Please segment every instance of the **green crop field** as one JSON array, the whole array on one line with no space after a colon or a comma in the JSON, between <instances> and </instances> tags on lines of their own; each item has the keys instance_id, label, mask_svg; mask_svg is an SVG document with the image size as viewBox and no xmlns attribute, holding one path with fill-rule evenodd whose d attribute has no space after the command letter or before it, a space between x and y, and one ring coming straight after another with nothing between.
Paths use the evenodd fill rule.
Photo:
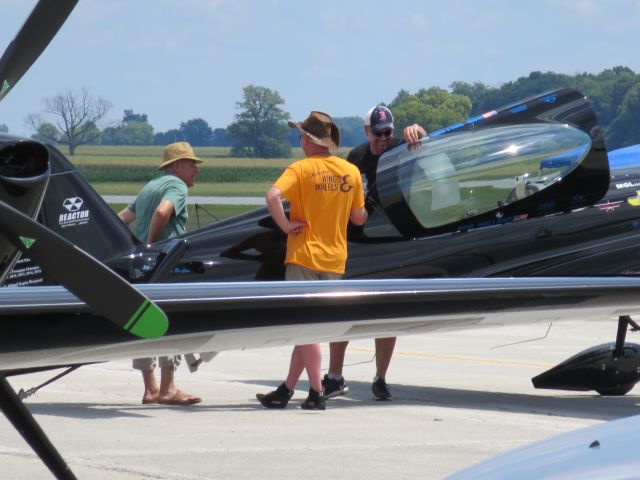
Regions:
<instances>
[{"instance_id":1,"label":"green crop field","mask_svg":"<svg viewBox=\"0 0 640 480\"><path fill-rule=\"evenodd\" d=\"M293 148L293 157L272 159L258 158L237 158L229 156L229 147L198 147L193 149L203 161L196 184L191 193L195 195L251 196L264 194L268 188L290 163L303 157L301 148ZM157 167L161 164L163 146L99 146L87 145L78 147L75 155L69 159L101 194L134 194L148 181L158 175ZM338 150L338 155L346 157L349 148ZM68 154L66 147L58 146L64 154Z\"/></svg>"},{"instance_id":2,"label":"green crop field","mask_svg":"<svg viewBox=\"0 0 640 480\"><path fill-rule=\"evenodd\" d=\"M163 152L163 146L114 146L84 145L77 148L76 153L73 157L68 157L68 150L66 146L57 146L76 166L101 165L148 166L152 168L160 164ZM204 161L203 166L221 167L258 168L272 167L283 168L294 161L303 157L302 148L292 148L292 158L239 158L230 156L230 147L194 147L195 154ZM336 151L337 155L346 158L350 148L341 148Z\"/></svg>"},{"instance_id":3,"label":"green crop field","mask_svg":"<svg viewBox=\"0 0 640 480\"><path fill-rule=\"evenodd\" d=\"M197 180L195 185L189 189L189 194L195 196L264 196L273 182L266 181L256 182L201 182ZM145 182L92 182L92 185L100 195L136 195L145 184Z\"/></svg>"}]
</instances>

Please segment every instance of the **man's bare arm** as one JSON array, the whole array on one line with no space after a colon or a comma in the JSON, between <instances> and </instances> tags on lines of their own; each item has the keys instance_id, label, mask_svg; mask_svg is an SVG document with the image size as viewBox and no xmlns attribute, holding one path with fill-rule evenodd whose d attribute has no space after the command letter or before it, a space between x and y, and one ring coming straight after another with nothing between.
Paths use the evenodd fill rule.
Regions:
<instances>
[{"instance_id":1,"label":"man's bare arm","mask_svg":"<svg viewBox=\"0 0 640 480\"><path fill-rule=\"evenodd\" d=\"M363 225L366 221L368 217L368 214L365 208L359 208L351 210L350 219L351 222L356 225Z\"/></svg>"},{"instance_id":2,"label":"man's bare arm","mask_svg":"<svg viewBox=\"0 0 640 480\"><path fill-rule=\"evenodd\" d=\"M127 207L126 207L118 213L118 217L126 224L128 225L132 223L136 218L136 214Z\"/></svg>"},{"instance_id":3,"label":"man's bare arm","mask_svg":"<svg viewBox=\"0 0 640 480\"><path fill-rule=\"evenodd\" d=\"M147 243L153 243L159 240L163 233L174 211L174 207L172 202L168 200L162 200L158 205L152 217L149 228Z\"/></svg>"},{"instance_id":4,"label":"man's bare arm","mask_svg":"<svg viewBox=\"0 0 640 480\"><path fill-rule=\"evenodd\" d=\"M291 222L286 216L282 202L283 200L282 193L280 189L274 186L273 186L267 191L266 200L267 207L272 217L276 223L285 234L298 234L306 224L305 222L293 220Z\"/></svg>"}]
</instances>

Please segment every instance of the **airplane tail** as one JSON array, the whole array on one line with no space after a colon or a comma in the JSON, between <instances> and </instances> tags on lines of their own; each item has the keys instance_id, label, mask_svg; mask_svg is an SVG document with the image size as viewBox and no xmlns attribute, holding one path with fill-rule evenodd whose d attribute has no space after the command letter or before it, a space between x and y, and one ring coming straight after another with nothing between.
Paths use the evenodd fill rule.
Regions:
<instances>
[{"instance_id":1,"label":"airplane tail","mask_svg":"<svg viewBox=\"0 0 640 480\"><path fill-rule=\"evenodd\" d=\"M51 145L45 145L49 151L50 172L49 181L38 217L38 221L96 259L103 261L128 251L132 251L139 242L124 223L120 221L116 214L75 167L61 152ZM12 286L43 285L56 283L35 263L23 256L17 262L5 280L4 286ZM74 268L70 263L69 268Z\"/></svg>"},{"instance_id":2,"label":"airplane tail","mask_svg":"<svg viewBox=\"0 0 640 480\"><path fill-rule=\"evenodd\" d=\"M67 158L53 146L48 145L51 156L51 176L43 204L41 221L48 227L97 259L104 260L118 253L133 249L139 242L132 234L128 227L120 220L112 209Z\"/></svg>"},{"instance_id":3,"label":"airplane tail","mask_svg":"<svg viewBox=\"0 0 640 480\"><path fill-rule=\"evenodd\" d=\"M32 218L36 216L42 202L49 178L48 152L44 146L36 142L24 140L17 140L5 141L0 137L0 201L13 206L26 215ZM13 268L20 253L3 234L0 238L0 284L9 275ZM30 242L28 238L22 236L22 242Z\"/></svg>"}]
</instances>

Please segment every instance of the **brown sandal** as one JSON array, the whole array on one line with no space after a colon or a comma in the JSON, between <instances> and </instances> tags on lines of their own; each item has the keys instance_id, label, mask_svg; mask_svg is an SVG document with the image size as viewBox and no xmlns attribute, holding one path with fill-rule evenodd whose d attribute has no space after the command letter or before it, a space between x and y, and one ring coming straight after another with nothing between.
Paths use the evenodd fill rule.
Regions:
<instances>
[{"instance_id":1,"label":"brown sandal","mask_svg":"<svg viewBox=\"0 0 640 480\"><path fill-rule=\"evenodd\" d=\"M199 397L177 390L175 394L170 397L166 397L158 398L157 403L165 405L191 405L199 403L203 400Z\"/></svg>"}]
</instances>

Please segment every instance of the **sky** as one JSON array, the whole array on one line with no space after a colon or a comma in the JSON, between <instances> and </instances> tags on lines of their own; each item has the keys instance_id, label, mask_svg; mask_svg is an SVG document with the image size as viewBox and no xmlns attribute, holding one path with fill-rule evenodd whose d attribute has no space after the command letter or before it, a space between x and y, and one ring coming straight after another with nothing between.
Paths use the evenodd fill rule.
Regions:
<instances>
[{"instance_id":1,"label":"sky","mask_svg":"<svg viewBox=\"0 0 640 480\"><path fill-rule=\"evenodd\" d=\"M235 120L244 85L256 85L277 91L286 101L281 107L296 121L303 120L311 110L321 110L335 117L361 116L378 102L390 103L402 88L412 92L434 86L448 89L452 81L479 82L496 87L535 71L551 71L572 75L585 72L594 73L622 64L640 74L640 0L431 0L382 2L377 0L310 1L298 0L81 0L40 58L0 104L0 124L6 124L12 133L29 136L33 133L25 121L29 114L44 112L44 100L57 94L88 88L93 96L109 100L113 105L101 127L118 124L126 108L146 115L157 132L179 127L180 122L202 117L212 128L225 127ZM14 38L36 2L32 0L0 0L0 53Z\"/></svg>"}]
</instances>

